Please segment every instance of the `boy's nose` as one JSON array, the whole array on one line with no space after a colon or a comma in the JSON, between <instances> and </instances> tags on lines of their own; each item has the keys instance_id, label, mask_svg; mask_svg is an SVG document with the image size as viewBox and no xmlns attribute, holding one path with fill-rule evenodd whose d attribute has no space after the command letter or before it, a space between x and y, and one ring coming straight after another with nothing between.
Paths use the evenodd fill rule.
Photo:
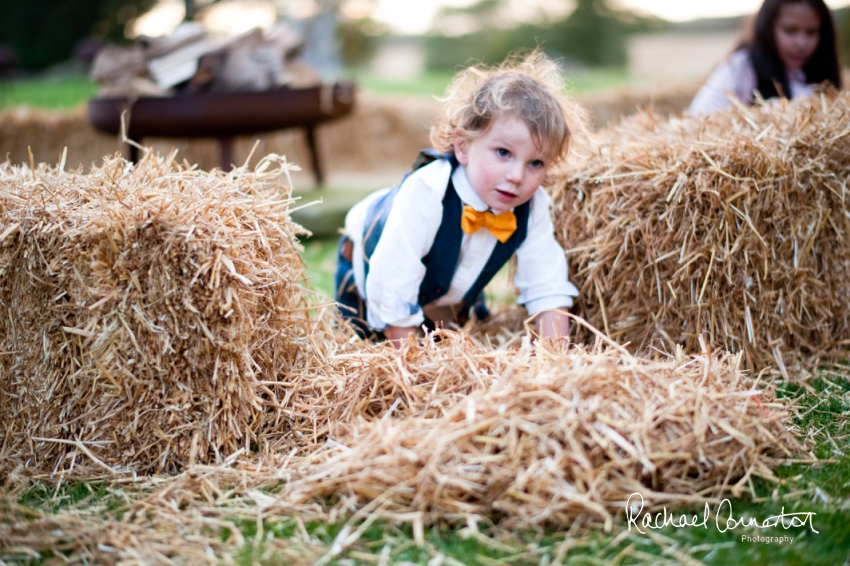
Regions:
<instances>
[{"instance_id":1,"label":"boy's nose","mask_svg":"<svg viewBox=\"0 0 850 566\"><path fill-rule=\"evenodd\" d=\"M506 180L512 183L518 184L522 181L523 169L522 164L512 164L506 173Z\"/></svg>"}]
</instances>

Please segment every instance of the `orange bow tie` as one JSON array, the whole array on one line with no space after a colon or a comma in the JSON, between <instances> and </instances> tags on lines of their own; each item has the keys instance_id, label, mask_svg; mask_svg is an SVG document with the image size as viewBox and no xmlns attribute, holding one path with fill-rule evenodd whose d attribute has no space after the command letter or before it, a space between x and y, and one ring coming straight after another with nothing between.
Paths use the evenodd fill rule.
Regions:
<instances>
[{"instance_id":1,"label":"orange bow tie","mask_svg":"<svg viewBox=\"0 0 850 566\"><path fill-rule=\"evenodd\" d=\"M490 211L480 212L468 205L464 207L461 220L461 226L463 231L468 234L475 233L481 228L487 228L501 243L505 243L511 236L516 229L517 225L514 213L509 211L497 215Z\"/></svg>"}]
</instances>

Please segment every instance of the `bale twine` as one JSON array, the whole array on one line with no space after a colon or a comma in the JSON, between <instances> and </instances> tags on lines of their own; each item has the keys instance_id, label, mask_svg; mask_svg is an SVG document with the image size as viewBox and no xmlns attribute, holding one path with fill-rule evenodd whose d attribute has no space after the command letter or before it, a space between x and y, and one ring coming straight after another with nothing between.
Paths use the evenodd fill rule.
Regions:
<instances>
[{"instance_id":1,"label":"bale twine","mask_svg":"<svg viewBox=\"0 0 850 566\"><path fill-rule=\"evenodd\" d=\"M789 102L770 103L750 108L734 108L707 118L688 117L661 121L645 113L599 134L587 158L552 193L557 236L568 252L572 277L580 287L581 315L616 341L638 352L649 352L655 347L672 353L679 344L687 351L699 351L699 336L732 352L743 352L746 368L776 367L787 377L786 365L802 356L841 354L850 340L850 257L847 177L850 172L850 93L828 93Z\"/></svg>"},{"instance_id":2,"label":"bale twine","mask_svg":"<svg viewBox=\"0 0 850 566\"><path fill-rule=\"evenodd\" d=\"M0 440L0 469L23 465L29 472L72 472L77 462L106 473L118 470L145 473L174 470L191 463L217 462L238 451L250 451L274 403L262 383L288 371L310 348L308 337L322 322L307 317L308 295L300 283L303 268L296 237L301 229L289 220L290 188L285 184L286 164L270 155L252 173L242 167L229 174L206 173L176 164L173 155L163 158L150 155L134 166L120 158L107 159L87 175L63 172L62 167L0 166Z\"/></svg>"}]
</instances>

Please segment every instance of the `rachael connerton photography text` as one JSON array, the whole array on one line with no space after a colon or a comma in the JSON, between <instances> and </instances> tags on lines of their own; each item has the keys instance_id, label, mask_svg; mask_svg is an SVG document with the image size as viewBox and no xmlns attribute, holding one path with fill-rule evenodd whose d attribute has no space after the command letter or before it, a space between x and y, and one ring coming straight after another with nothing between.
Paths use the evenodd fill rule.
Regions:
<instances>
[{"instance_id":1,"label":"rachael connerton photography text","mask_svg":"<svg viewBox=\"0 0 850 566\"><path fill-rule=\"evenodd\" d=\"M636 492L628 498L625 510L629 532L634 527L640 534L646 534L645 528L655 530L670 527L676 528L699 527L707 529L712 514L710 505L706 501L702 517L696 514L690 515L684 513L678 516L669 513L664 506L661 511L654 514L643 512L645 504L643 496ZM775 528L791 529L808 526L811 532L818 533L813 524L813 518L817 513L805 512L786 513L784 507L778 515L770 516L761 521L754 517L735 517L731 501L724 498L716 508L714 514L714 525L719 532L723 533L742 527L747 527L760 529ZM793 541L793 537L766 537L742 535L742 541L753 542L787 542Z\"/></svg>"}]
</instances>

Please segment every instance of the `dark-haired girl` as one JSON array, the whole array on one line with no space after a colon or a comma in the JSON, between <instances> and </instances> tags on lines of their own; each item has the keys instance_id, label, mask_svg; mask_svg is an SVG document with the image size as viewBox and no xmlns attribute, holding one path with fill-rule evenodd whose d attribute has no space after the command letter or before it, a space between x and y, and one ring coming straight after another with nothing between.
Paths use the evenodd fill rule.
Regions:
<instances>
[{"instance_id":1,"label":"dark-haired girl","mask_svg":"<svg viewBox=\"0 0 850 566\"><path fill-rule=\"evenodd\" d=\"M691 103L688 112L694 114L708 114L732 105L727 92L746 104L752 104L758 91L764 99L779 97L794 98L811 94L813 85L827 83L841 89L841 81L833 18L823 0L765 0L756 17L751 40L743 42L729 58L715 70Z\"/></svg>"}]
</instances>

